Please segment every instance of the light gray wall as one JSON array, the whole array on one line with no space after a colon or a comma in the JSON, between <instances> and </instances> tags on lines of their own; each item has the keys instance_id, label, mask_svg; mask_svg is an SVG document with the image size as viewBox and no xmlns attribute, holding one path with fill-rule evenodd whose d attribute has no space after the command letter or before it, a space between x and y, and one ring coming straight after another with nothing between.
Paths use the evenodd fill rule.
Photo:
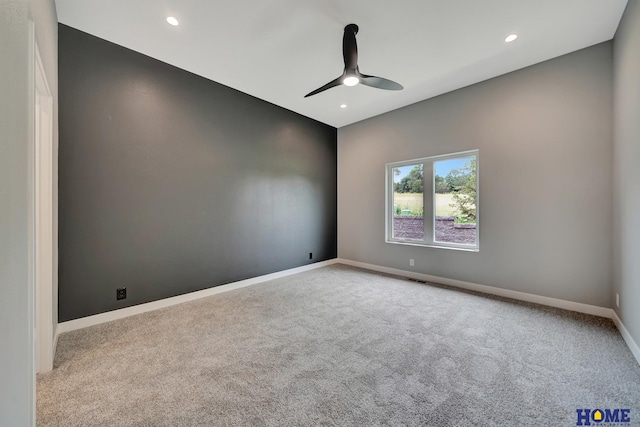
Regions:
<instances>
[{"instance_id":1,"label":"light gray wall","mask_svg":"<svg viewBox=\"0 0 640 427\"><path fill-rule=\"evenodd\" d=\"M620 307L616 311L635 341L640 345L640 178L640 1L630 0L614 40L614 223L614 293L620 294Z\"/></svg>"},{"instance_id":2,"label":"light gray wall","mask_svg":"<svg viewBox=\"0 0 640 427\"><path fill-rule=\"evenodd\" d=\"M33 420L33 382L35 377L33 369L32 300L30 292L30 257L32 248L29 244L31 230L29 218L29 160L32 155L29 144L28 121L28 5L22 1L0 2L0 58L0 123L1 129L0 166L0 332L3 349L0 353L0 425L31 425Z\"/></svg>"},{"instance_id":3,"label":"light gray wall","mask_svg":"<svg viewBox=\"0 0 640 427\"><path fill-rule=\"evenodd\" d=\"M34 424L35 382L33 336L33 296L31 290L33 245L31 244L33 233L30 203L31 198L33 150L29 128L30 121L29 64L29 20L35 21L36 38L39 42L45 69L49 75L51 88L54 93L54 106L57 101L57 82L55 78L57 67L55 26L57 22L53 1L0 1L0 8L0 80L0 340L2 347L0 354L0 426L28 426Z\"/></svg>"},{"instance_id":4,"label":"light gray wall","mask_svg":"<svg viewBox=\"0 0 640 427\"><path fill-rule=\"evenodd\" d=\"M339 129L338 134L338 255L342 258L605 307L611 307L612 139L612 44L607 42ZM385 163L472 149L480 149L479 169L480 251L476 253L389 244L385 243ZM409 267L409 258L415 258L415 268Z\"/></svg>"}]
</instances>

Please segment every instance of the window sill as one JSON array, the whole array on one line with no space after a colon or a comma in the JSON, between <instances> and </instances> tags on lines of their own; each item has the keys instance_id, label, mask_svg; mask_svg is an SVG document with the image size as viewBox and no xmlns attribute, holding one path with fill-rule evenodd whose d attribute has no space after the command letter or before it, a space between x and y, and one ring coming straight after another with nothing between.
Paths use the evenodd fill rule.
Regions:
<instances>
[{"instance_id":1,"label":"window sill","mask_svg":"<svg viewBox=\"0 0 640 427\"><path fill-rule=\"evenodd\" d=\"M398 245L421 247L433 248L450 250L466 252L479 252L479 248L477 247L447 246L449 245L432 244L420 243L407 241L391 240L386 240L386 243Z\"/></svg>"}]
</instances>

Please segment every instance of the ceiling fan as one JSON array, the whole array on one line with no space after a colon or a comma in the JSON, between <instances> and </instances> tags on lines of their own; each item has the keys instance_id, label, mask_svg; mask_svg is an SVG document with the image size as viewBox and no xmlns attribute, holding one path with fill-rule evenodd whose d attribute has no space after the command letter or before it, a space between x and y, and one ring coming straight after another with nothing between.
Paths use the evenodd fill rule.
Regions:
<instances>
[{"instance_id":1,"label":"ceiling fan","mask_svg":"<svg viewBox=\"0 0 640 427\"><path fill-rule=\"evenodd\" d=\"M360 83L364 85L380 89L391 90L402 90L403 86L393 81L380 77L367 75L360 73L357 62L358 58L357 49L356 38L359 28L356 24L349 24L344 28L343 43L343 55L345 67L342 75L334 80L315 90L305 95L305 98L315 95L326 90L343 84L346 86L354 86Z\"/></svg>"}]
</instances>

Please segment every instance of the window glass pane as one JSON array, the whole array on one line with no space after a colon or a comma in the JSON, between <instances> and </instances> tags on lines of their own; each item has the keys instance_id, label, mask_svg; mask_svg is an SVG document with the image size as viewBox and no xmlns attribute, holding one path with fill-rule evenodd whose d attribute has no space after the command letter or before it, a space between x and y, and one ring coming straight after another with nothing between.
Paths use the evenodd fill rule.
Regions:
<instances>
[{"instance_id":1,"label":"window glass pane","mask_svg":"<svg viewBox=\"0 0 640 427\"><path fill-rule=\"evenodd\" d=\"M410 240L424 240L424 209L423 196L424 190L423 163L393 168L393 237L397 239Z\"/></svg>"},{"instance_id":2,"label":"window glass pane","mask_svg":"<svg viewBox=\"0 0 640 427\"><path fill-rule=\"evenodd\" d=\"M443 242L476 245L476 222L477 160L475 156L443 160L434 162L434 199L435 207L434 230L434 241Z\"/></svg>"}]
</instances>

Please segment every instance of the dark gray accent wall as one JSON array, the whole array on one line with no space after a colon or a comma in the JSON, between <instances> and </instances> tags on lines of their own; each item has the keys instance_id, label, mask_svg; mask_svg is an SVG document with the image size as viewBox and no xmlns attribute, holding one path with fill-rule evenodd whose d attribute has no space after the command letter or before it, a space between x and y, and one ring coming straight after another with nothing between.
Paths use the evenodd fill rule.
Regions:
<instances>
[{"instance_id":1,"label":"dark gray accent wall","mask_svg":"<svg viewBox=\"0 0 640 427\"><path fill-rule=\"evenodd\" d=\"M65 321L300 266L336 257L336 198L337 129L61 24L59 32L60 146L59 197L59 320ZM117 287L127 287L127 300L116 301Z\"/></svg>"}]
</instances>

